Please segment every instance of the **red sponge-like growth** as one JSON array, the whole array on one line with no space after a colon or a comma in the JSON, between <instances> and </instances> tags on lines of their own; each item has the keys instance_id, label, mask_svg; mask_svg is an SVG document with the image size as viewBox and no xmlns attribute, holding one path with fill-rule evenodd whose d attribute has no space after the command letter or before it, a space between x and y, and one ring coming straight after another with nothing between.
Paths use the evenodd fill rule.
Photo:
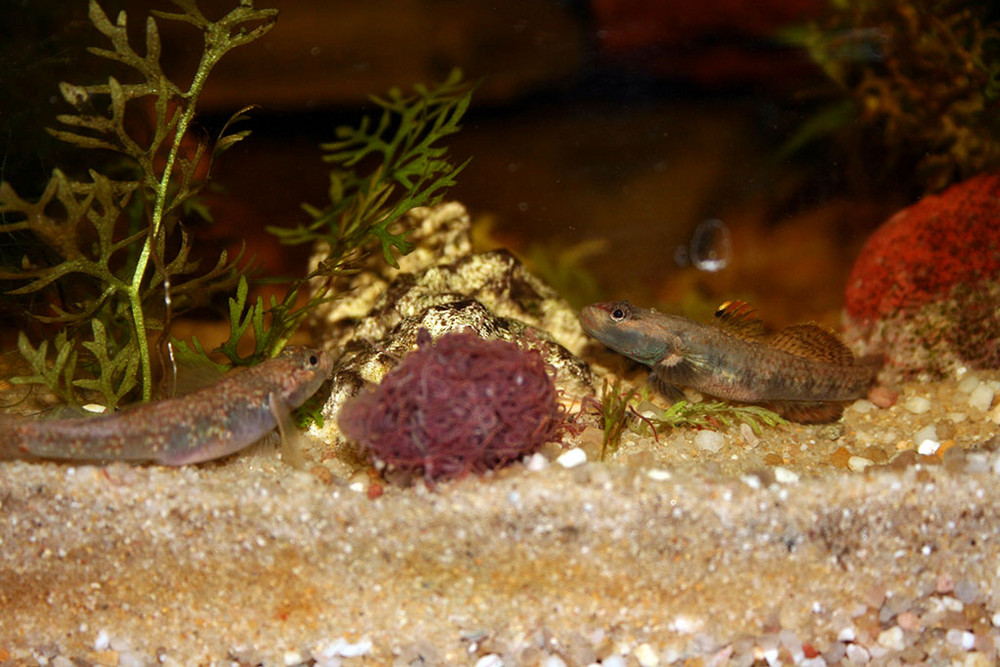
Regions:
<instances>
[{"instance_id":1,"label":"red sponge-like growth","mask_svg":"<svg viewBox=\"0 0 1000 667\"><path fill-rule=\"evenodd\" d=\"M375 387L368 389L344 404L337 422L345 436L359 443L371 458L405 471L420 472L430 481L496 468L537 450L544 443L558 438L564 419L554 384L541 355L500 339L487 341L471 333L449 333L432 344L426 331L421 332L417 350L409 355Z\"/></svg>"},{"instance_id":2,"label":"red sponge-like growth","mask_svg":"<svg viewBox=\"0 0 1000 667\"><path fill-rule=\"evenodd\" d=\"M990 173L977 176L954 186L939 195L931 195L895 215L878 229L866 243L853 268L848 283L845 302L847 313L854 323L864 324L947 297L954 285L973 285L985 279L995 280L1000 273L1000 173Z\"/></svg>"}]
</instances>

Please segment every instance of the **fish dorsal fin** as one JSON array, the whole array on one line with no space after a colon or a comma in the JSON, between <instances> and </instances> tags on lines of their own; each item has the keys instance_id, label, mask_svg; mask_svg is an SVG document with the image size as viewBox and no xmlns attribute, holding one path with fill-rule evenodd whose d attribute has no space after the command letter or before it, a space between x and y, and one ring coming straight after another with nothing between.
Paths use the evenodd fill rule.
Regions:
<instances>
[{"instance_id":1,"label":"fish dorsal fin","mask_svg":"<svg viewBox=\"0 0 1000 667\"><path fill-rule=\"evenodd\" d=\"M756 315L754 308L744 301L740 300L726 301L717 308L715 315L717 322L729 332L747 339L758 338L764 334L764 326L762 322Z\"/></svg>"},{"instance_id":2,"label":"fish dorsal fin","mask_svg":"<svg viewBox=\"0 0 1000 667\"><path fill-rule=\"evenodd\" d=\"M849 348L833 333L814 323L808 323L789 326L777 333L769 342L773 348L785 352L817 361L840 365L854 365L855 357Z\"/></svg>"}]
</instances>

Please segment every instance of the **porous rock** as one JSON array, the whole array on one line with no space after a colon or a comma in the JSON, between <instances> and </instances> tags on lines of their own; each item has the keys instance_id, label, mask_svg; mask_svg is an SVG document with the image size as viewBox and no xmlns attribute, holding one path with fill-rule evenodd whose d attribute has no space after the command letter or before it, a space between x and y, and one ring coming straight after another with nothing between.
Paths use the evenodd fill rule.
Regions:
<instances>
[{"instance_id":1,"label":"porous rock","mask_svg":"<svg viewBox=\"0 0 1000 667\"><path fill-rule=\"evenodd\" d=\"M315 339L336 358L331 379L330 394L322 410L324 425L312 433L330 444L343 445L335 420L344 402L368 383L380 381L416 344L418 332L425 328L434 340L447 333L470 329L482 338L506 340L527 348L538 349L555 372L555 382L568 399L592 392L592 379L588 366L574 355L587 343L574 311L553 289L527 271L521 262L506 250L472 253L469 215L461 204L453 202L430 208L414 209L407 224L415 231L408 237L418 249L399 260L399 269L375 262L337 289L349 295L319 310L309 323Z\"/></svg>"}]
</instances>

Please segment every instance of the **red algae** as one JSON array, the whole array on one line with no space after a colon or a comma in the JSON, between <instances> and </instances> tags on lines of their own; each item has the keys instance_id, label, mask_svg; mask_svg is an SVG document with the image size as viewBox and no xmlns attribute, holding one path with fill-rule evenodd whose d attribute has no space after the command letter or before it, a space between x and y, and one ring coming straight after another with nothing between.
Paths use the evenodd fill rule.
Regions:
<instances>
[{"instance_id":1,"label":"red algae","mask_svg":"<svg viewBox=\"0 0 1000 667\"><path fill-rule=\"evenodd\" d=\"M855 263L848 281L845 306L849 317L856 322L867 323L898 311L945 298L956 284L970 285L986 279L995 279L1000 272L1000 172L980 175L953 186L939 195L930 195L893 216L869 238Z\"/></svg>"},{"instance_id":2,"label":"red algae","mask_svg":"<svg viewBox=\"0 0 1000 667\"><path fill-rule=\"evenodd\" d=\"M558 439L564 420L554 383L540 354L501 340L485 340L472 333L450 333L432 343L426 331L420 332L419 349L406 357L378 386L367 389L344 405L338 422L345 436L359 443L370 458L403 471L422 473L427 481L458 477L499 467L536 451L546 442Z\"/></svg>"},{"instance_id":3,"label":"red algae","mask_svg":"<svg viewBox=\"0 0 1000 667\"><path fill-rule=\"evenodd\" d=\"M882 381L924 377L942 377L962 367L1000 368L1000 317L996 316L1000 298L1000 172L978 175L937 195L928 196L892 217L868 239L852 270L845 295L846 324L845 337L858 353L884 356Z\"/></svg>"}]
</instances>

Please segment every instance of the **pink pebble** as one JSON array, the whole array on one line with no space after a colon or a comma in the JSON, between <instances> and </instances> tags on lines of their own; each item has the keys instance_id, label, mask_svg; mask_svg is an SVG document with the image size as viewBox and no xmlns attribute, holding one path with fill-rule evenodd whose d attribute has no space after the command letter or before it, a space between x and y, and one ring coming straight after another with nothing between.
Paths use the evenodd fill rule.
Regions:
<instances>
[{"instance_id":1,"label":"pink pebble","mask_svg":"<svg viewBox=\"0 0 1000 667\"><path fill-rule=\"evenodd\" d=\"M879 408L886 409L896 404L899 396L898 392L888 387L882 386L875 386L869 392L868 399Z\"/></svg>"}]
</instances>

